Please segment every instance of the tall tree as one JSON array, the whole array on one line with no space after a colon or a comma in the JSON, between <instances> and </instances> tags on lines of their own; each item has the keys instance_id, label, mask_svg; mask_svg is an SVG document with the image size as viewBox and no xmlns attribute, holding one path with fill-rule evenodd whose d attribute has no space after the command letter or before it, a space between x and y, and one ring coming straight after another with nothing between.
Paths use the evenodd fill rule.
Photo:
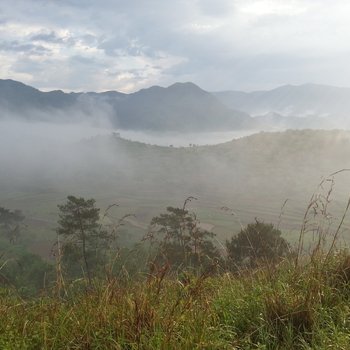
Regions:
<instances>
[{"instance_id":1,"label":"tall tree","mask_svg":"<svg viewBox=\"0 0 350 350\"><path fill-rule=\"evenodd\" d=\"M59 210L59 216L57 233L65 238L62 246L63 253L63 257L68 257L78 262L82 261L85 268L89 283L91 285L92 276L91 263L95 262L99 249L107 242L108 238L106 231L102 230L99 223L100 215L99 216L100 209L95 207L95 200L80 198L73 196L68 196L65 204L58 206Z\"/></svg>"}]
</instances>

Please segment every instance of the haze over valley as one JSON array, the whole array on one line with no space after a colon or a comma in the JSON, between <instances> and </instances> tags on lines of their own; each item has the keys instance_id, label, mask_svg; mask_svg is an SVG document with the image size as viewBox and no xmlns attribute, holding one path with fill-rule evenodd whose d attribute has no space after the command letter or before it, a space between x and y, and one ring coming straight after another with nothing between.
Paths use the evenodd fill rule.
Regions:
<instances>
[{"instance_id":1,"label":"haze over valley","mask_svg":"<svg viewBox=\"0 0 350 350\"><path fill-rule=\"evenodd\" d=\"M313 350L350 349L350 67L349 63L350 3L346 0L127 0L0 0L0 350L4 349L224 350Z\"/></svg>"},{"instance_id":2,"label":"haze over valley","mask_svg":"<svg viewBox=\"0 0 350 350\"><path fill-rule=\"evenodd\" d=\"M281 225L292 242L299 227L307 201L323 177L343 168L350 168L347 155L350 150L349 132L340 130L346 128L344 99L349 90L316 85L286 86L270 91L252 93L234 92L210 93L191 83L176 83L167 88L151 87L128 95L114 91L98 93L65 93L61 91L44 92L12 80L1 80L0 85L0 107L2 111L0 122L0 156L3 169L0 174L1 200L7 207L23 209L28 219L53 230L57 213L56 206L69 193L96 198L103 208L117 201L121 213L131 213L137 215L128 223L127 235L135 228L139 238L145 233L149 222L154 215L168 205L180 205L188 195L199 199L195 203L204 223L210 225L222 242L233 229L258 217L273 222L280 221L281 205L288 200ZM337 176L334 207L338 215L346 199L350 176L345 173ZM236 215L231 216L221 210L224 206L231 208Z\"/></svg>"}]
</instances>

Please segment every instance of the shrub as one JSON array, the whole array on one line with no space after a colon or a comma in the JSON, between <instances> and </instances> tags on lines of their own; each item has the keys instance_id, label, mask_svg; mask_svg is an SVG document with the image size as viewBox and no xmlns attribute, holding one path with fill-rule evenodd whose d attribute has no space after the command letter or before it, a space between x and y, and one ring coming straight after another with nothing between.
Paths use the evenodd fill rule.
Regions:
<instances>
[{"instance_id":1,"label":"shrub","mask_svg":"<svg viewBox=\"0 0 350 350\"><path fill-rule=\"evenodd\" d=\"M242 229L237 235L226 241L226 245L229 265L239 267L245 266L254 268L263 263L274 263L283 257L287 256L290 250L289 245L285 239L281 237L281 231L277 229L271 224L266 224L257 220L255 223L248 224L246 228Z\"/></svg>"}]
</instances>

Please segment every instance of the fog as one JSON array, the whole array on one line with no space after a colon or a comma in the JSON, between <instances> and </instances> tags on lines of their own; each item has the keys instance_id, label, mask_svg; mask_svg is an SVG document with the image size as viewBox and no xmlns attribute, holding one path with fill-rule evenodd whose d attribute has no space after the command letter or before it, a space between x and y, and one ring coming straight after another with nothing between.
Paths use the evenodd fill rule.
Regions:
<instances>
[{"instance_id":1,"label":"fog","mask_svg":"<svg viewBox=\"0 0 350 350\"><path fill-rule=\"evenodd\" d=\"M204 132L190 133L168 132L159 132L151 131L147 132L128 130L122 130L113 128L108 121L98 123L99 127L90 122L64 122L56 123L41 121L23 121L15 117L4 120L0 120L0 137L2 149L7 148L13 151L22 149L23 151L29 147L37 147L40 149L43 145L60 147L67 144L75 143L88 138L116 133L121 137L128 140L154 145L164 146L185 147L191 145L215 145L260 132L261 130L244 130L220 132ZM275 131L282 130L282 128L276 128ZM76 120L76 118L71 119Z\"/></svg>"},{"instance_id":2,"label":"fog","mask_svg":"<svg viewBox=\"0 0 350 350\"><path fill-rule=\"evenodd\" d=\"M0 121L0 161L2 165L0 176L0 181L6 180L7 185L11 184L11 188L30 188L33 183L42 188L47 187L62 188L66 182L73 186L77 176L81 176L81 180L89 176L91 184L97 182L104 170L113 168L113 172L134 172L130 164L136 162L126 145L123 150L120 145L116 148L109 143L110 137L117 135L126 140L142 142L153 145L181 147L192 145L207 145L221 143L253 133L253 131L201 133L184 134L168 133L151 133L128 131L112 129L106 125L102 127L96 127L87 122L83 123L56 123L21 121L14 118ZM90 178L92 173L96 175L96 179ZM145 158L140 162L147 162Z\"/></svg>"},{"instance_id":3,"label":"fog","mask_svg":"<svg viewBox=\"0 0 350 350\"><path fill-rule=\"evenodd\" d=\"M97 127L88 122L66 122L56 123L24 121L14 118L0 121L0 161L2 165L0 175L0 181L6 180L7 185L11 184L11 189L19 187L30 188L33 182L43 187L61 188L64 183L70 183L72 187L77 176L85 177L89 175L91 184L99 181L90 177L92 171L99 179L104 171L111 167L120 173L133 171L131 164L136 161L126 145L123 150L121 146L111 145L109 141L111 137L144 143L151 145L181 147L185 147L197 145L214 145L252 134L257 131L243 131L200 133L166 133L129 131L113 129L107 123L102 127ZM141 159L140 162L146 162L146 159ZM7 190L2 185L2 191Z\"/></svg>"},{"instance_id":4,"label":"fog","mask_svg":"<svg viewBox=\"0 0 350 350\"><path fill-rule=\"evenodd\" d=\"M136 141L154 145L165 146L183 147L195 145L213 145L222 143L246 136L254 134L262 130L245 130L221 132L209 132L187 133L159 132L148 132L132 131L120 130L119 132L121 137L132 141Z\"/></svg>"},{"instance_id":5,"label":"fog","mask_svg":"<svg viewBox=\"0 0 350 350\"><path fill-rule=\"evenodd\" d=\"M169 205L180 205L187 196L198 197L198 206L212 210L214 217L218 215L220 207L227 206L233 208L243 222L249 222L257 216L275 222L278 218L282 203L289 198L286 225L294 229L298 227L307 201L322 177L340 169L350 167L350 161L347 156L350 151L350 134L344 131L315 131L257 132L249 131L182 134L170 133L146 133L111 129L108 125L97 127L87 123L67 123L25 122L14 119L0 121L0 203L11 208L22 209L28 217L46 218L48 207L53 215L57 212L57 206L70 194L98 199L98 204L104 206L117 201L125 211L136 213L145 226L151 217ZM337 213L339 211L350 186L349 176L342 175L342 180L337 179Z\"/></svg>"},{"instance_id":6,"label":"fog","mask_svg":"<svg viewBox=\"0 0 350 350\"><path fill-rule=\"evenodd\" d=\"M12 120L7 119L0 122L0 161L2 165L0 175L1 193L11 193L15 191L34 192L57 191L69 194L70 191L93 194L103 192L103 188L113 187L117 193L119 189L132 188L131 193L140 187L153 186L157 185L156 178L167 178L164 160L156 158L163 150L158 148L147 151L147 148L134 151L130 142L119 142L125 139L154 145L179 147L191 145L217 144L250 134L253 131L232 132L218 133L220 132L191 134L161 133L149 133L115 130L106 124L102 127L97 127L88 122L57 123L20 121L13 116ZM142 168L146 184L140 183L138 176ZM176 154L174 163L183 157ZM169 194L173 189L169 185Z\"/></svg>"}]
</instances>

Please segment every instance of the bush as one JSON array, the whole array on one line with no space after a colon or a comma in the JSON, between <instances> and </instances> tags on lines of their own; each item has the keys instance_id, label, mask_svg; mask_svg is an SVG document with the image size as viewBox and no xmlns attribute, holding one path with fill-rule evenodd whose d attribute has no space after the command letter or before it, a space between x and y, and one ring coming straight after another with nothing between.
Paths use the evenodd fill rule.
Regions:
<instances>
[{"instance_id":1,"label":"bush","mask_svg":"<svg viewBox=\"0 0 350 350\"><path fill-rule=\"evenodd\" d=\"M280 259L288 255L290 249L289 245L284 238L281 237L281 231L277 229L271 224L266 224L257 220L255 223L248 224L246 228L242 229L239 234L226 241L226 245L229 264L234 267L249 267L253 268L262 263L275 263Z\"/></svg>"},{"instance_id":2,"label":"bush","mask_svg":"<svg viewBox=\"0 0 350 350\"><path fill-rule=\"evenodd\" d=\"M50 285L54 278L54 267L45 261L40 256L27 252L25 252L16 257L8 259L1 271L5 286L13 286L21 295L26 297L35 295L46 286L50 286Z\"/></svg>"}]
</instances>

